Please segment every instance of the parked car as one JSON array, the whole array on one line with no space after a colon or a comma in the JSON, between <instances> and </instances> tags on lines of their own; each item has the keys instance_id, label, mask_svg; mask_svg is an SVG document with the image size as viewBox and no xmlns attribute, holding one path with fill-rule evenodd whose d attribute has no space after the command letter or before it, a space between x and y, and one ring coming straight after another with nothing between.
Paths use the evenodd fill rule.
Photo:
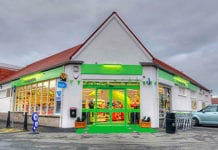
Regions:
<instances>
[{"instance_id":1,"label":"parked car","mask_svg":"<svg viewBox=\"0 0 218 150\"><path fill-rule=\"evenodd\" d=\"M218 125L218 104L211 104L207 106L199 111L195 112L192 113L192 122L194 126L203 125Z\"/></svg>"}]
</instances>

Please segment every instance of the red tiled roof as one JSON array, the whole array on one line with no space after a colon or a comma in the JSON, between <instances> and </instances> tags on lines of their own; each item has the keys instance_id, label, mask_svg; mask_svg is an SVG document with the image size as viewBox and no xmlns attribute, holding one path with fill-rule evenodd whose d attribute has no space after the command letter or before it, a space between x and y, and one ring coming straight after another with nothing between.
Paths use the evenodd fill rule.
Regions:
<instances>
[{"instance_id":1,"label":"red tiled roof","mask_svg":"<svg viewBox=\"0 0 218 150\"><path fill-rule=\"evenodd\" d=\"M212 98L211 102L212 100L212 104L218 104L218 98Z\"/></svg>"},{"instance_id":2,"label":"red tiled roof","mask_svg":"<svg viewBox=\"0 0 218 150\"><path fill-rule=\"evenodd\" d=\"M8 76L9 76L15 73L16 72L18 72L16 70L12 70L4 68L0 68L0 81L7 77Z\"/></svg>"},{"instance_id":3,"label":"red tiled roof","mask_svg":"<svg viewBox=\"0 0 218 150\"><path fill-rule=\"evenodd\" d=\"M62 51L63 52L58 53L46 58L33 63L19 70L19 71L12 75L5 78L1 81L3 83L8 81L13 80L22 76L39 71L41 71L55 66L59 64L62 64L63 62L70 61L72 56L81 48L82 44L77 46L76 46L72 48Z\"/></svg>"}]
</instances>

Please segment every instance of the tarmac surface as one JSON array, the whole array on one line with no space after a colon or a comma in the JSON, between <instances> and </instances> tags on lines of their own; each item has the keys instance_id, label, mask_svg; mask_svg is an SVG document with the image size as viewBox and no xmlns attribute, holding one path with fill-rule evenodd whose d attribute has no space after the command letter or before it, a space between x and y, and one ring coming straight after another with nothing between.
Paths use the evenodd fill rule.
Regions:
<instances>
[{"instance_id":1,"label":"tarmac surface","mask_svg":"<svg viewBox=\"0 0 218 150\"><path fill-rule=\"evenodd\" d=\"M164 129L159 129L160 131L156 133L147 133L115 134L78 134L74 132L39 132L38 134L34 134L29 131L22 131L18 129L0 129L0 150L113 150L164 150L214 150L218 149L218 127L196 127L184 131L180 130L173 134L166 133Z\"/></svg>"}]
</instances>

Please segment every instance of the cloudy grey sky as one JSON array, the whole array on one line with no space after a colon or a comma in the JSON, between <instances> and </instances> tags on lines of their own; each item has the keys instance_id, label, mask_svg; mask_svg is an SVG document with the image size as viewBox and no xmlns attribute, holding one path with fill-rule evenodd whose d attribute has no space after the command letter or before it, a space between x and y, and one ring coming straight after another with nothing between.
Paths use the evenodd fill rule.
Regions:
<instances>
[{"instance_id":1,"label":"cloudy grey sky","mask_svg":"<svg viewBox=\"0 0 218 150\"><path fill-rule=\"evenodd\" d=\"M136 35L150 52L156 57L160 59L182 71L208 88L213 90L213 95L218 95L218 27L218 0L107 0L49 0L0 0L0 63L6 63L15 65L24 66L43 58L79 44L85 41L92 32L115 10L119 15Z\"/></svg>"}]
</instances>

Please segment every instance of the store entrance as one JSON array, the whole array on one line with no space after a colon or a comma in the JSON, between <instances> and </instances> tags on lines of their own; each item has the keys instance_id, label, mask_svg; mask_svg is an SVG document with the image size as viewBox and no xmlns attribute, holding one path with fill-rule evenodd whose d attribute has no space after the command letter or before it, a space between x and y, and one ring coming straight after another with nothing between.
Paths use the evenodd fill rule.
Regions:
<instances>
[{"instance_id":1,"label":"store entrance","mask_svg":"<svg viewBox=\"0 0 218 150\"><path fill-rule=\"evenodd\" d=\"M95 120L96 124L108 124L112 125L114 124L118 125L123 125L125 124L125 120L126 112L125 114L126 98L126 90L124 89L112 89L114 88L108 89L104 89L98 88L97 91L96 103L97 105L96 109L97 115L96 113Z\"/></svg>"},{"instance_id":2,"label":"store entrance","mask_svg":"<svg viewBox=\"0 0 218 150\"><path fill-rule=\"evenodd\" d=\"M140 91L138 82L123 82L125 83L117 82L88 82L83 82L82 107L82 117L86 120L88 125L113 125L117 126L121 125L121 126L129 124L138 124L140 116L139 117L140 111Z\"/></svg>"}]
</instances>

